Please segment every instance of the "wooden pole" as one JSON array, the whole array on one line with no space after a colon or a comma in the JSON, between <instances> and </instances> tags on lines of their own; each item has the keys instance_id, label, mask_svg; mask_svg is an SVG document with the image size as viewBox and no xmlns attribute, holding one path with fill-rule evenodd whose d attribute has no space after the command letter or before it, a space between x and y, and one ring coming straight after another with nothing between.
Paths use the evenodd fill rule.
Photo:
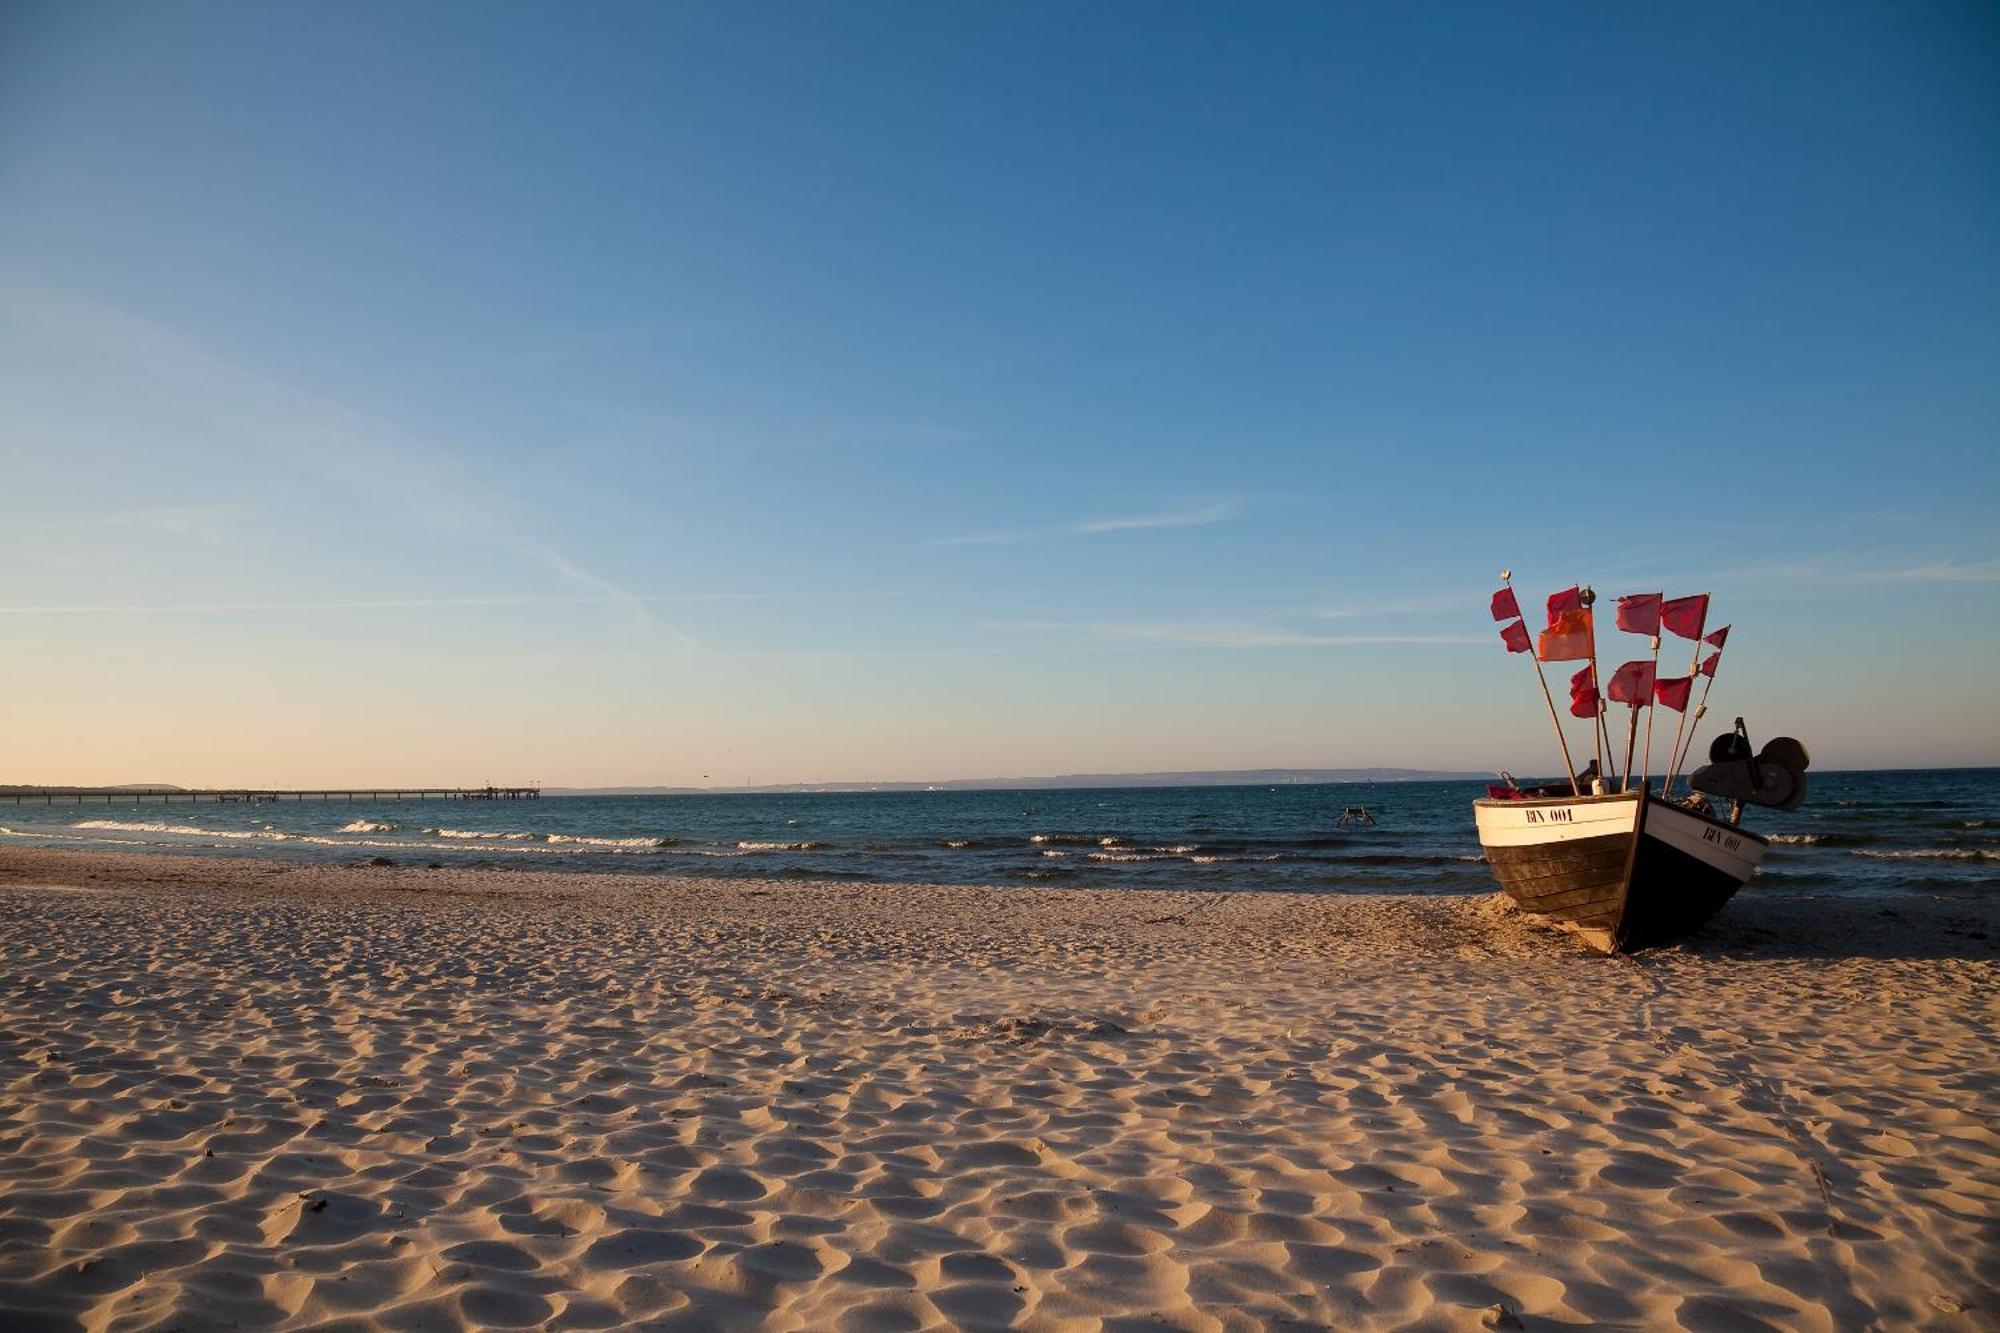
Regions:
<instances>
[{"instance_id":1,"label":"wooden pole","mask_svg":"<svg viewBox=\"0 0 2000 1333\"><path fill-rule=\"evenodd\" d=\"M1696 738L1696 729L1701 718L1705 715L1707 698L1714 682L1714 675L1705 677L1702 696L1693 713L1693 720L1688 730L1688 739L1675 763L1675 772L1679 772ZM1719 671L1719 660L1716 669Z\"/></svg>"},{"instance_id":2,"label":"wooden pole","mask_svg":"<svg viewBox=\"0 0 2000 1333\"><path fill-rule=\"evenodd\" d=\"M1691 678L1698 670L1702 651L1707 599L1711 594L1705 593L1703 606L1704 616L1703 621L1697 628L1693 643L1693 652L1689 674ZM1670 756L1679 754L1682 750L1681 739L1689 721L1688 712L1682 711L1677 726L1673 745ZM1663 796L1671 800L1679 766L1677 758L1670 768L1663 784Z\"/></svg>"},{"instance_id":3,"label":"wooden pole","mask_svg":"<svg viewBox=\"0 0 2000 1333\"><path fill-rule=\"evenodd\" d=\"M1629 707L1628 740L1625 756L1621 791L1629 791L1632 761L1637 737L1638 715L1640 706L1635 703Z\"/></svg>"},{"instance_id":4,"label":"wooden pole","mask_svg":"<svg viewBox=\"0 0 2000 1333\"><path fill-rule=\"evenodd\" d=\"M1604 763L1606 744L1601 693L1599 689L1594 622L1594 603L1596 599L1593 588L1586 586L1580 591L1580 599L1585 610L1590 616L1590 631L1591 653L1589 662L1590 682L1593 695L1592 731L1596 749L1596 767L1599 783L1604 781Z\"/></svg>"},{"instance_id":5,"label":"wooden pole","mask_svg":"<svg viewBox=\"0 0 2000 1333\"><path fill-rule=\"evenodd\" d=\"M1581 789L1576 780L1574 767L1563 729L1552 698L1535 644L1531 638L1529 655L1534 668L1553 724L1555 728L1562 754L1565 773L1572 786L1573 794L1581 796ZM1503 584L1511 590L1511 570L1502 570ZM1526 626L1523 616L1524 631Z\"/></svg>"},{"instance_id":6,"label":"wooden pole","mask_svg":"<svg viewBox=\"0 0 2000 1333\"><path fill-rule=\"evenodd\" d=\"M1642 765L1642 783L1650 778L1650 751L1657 696L1656 691L1658 663L1661 646L1661 635L1656 632L1652 637L1652 645L1653 675L1655 683L1655 692L1649 695L1646 705L1647 711L1646 737Z\"/></svg>"}]
</instances>

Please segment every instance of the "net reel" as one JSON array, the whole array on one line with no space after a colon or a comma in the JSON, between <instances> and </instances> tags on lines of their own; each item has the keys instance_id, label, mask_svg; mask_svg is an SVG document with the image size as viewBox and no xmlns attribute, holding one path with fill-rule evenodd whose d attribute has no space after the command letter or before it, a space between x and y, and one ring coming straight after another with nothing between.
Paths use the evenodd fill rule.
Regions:
<instances>
[{"instance_id":1,"label":"net reel","mask_svg":"<svg viewBox=\"0 0 2000 1333\"><path fill-rule=\"evenodd\" d=\"M1710 746L1710 763L1689 775L1690 788L1713 797L1784 810L1794 810L1803 802L1807 789L1806 772L1811 759L1802 743L1791 737L1776 737L1754 754L1742 717L1736 718L1734 730L1717 736Z\"/></svg>"}]
</instances>

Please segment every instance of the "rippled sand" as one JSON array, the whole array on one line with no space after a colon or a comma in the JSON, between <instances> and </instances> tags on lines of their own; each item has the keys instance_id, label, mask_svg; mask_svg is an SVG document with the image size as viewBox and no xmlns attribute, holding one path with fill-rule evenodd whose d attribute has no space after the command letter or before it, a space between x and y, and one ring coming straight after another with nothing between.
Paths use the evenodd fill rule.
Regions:
<instances>
[{"instance_id":1,"label":"rippled sand","mask_svg":"<svg viewBox=\"0 0 2000 1333\"><path fill-rule=\"evenodd\" d=\"M1348 899L605 878L6 850L0 863L0 1328L418 1327L1121 1328L1734 1328L1995 1327L1995 1071L1996 911L1973 901L1743 898L1693 947L1607 961L1482 899Z\"/></svg>"}]
</instances>

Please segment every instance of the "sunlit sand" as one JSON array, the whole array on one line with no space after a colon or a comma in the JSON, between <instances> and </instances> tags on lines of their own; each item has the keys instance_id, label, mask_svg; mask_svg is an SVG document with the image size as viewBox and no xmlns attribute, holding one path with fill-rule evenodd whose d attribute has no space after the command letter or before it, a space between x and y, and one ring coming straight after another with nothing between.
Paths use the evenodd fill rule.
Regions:
<instances>
[{"instance_id":1,"label":"sunlit sand","mask_svg":"<svg viewBox=\"0 0 2000 1333\"><path fill-rule=\"evenodd\" d=\"M1743 898L1689 948L1608 960L1483 898L1363 898L732 882L320 866L8 849L0 873L0 1305L9 1327L365 1326L906 1328L1539 1327L1974 1327L1996 1307L1981 1279L1994 1205L1993 908L1972 900Z\"/></svg>"}]
</instances>

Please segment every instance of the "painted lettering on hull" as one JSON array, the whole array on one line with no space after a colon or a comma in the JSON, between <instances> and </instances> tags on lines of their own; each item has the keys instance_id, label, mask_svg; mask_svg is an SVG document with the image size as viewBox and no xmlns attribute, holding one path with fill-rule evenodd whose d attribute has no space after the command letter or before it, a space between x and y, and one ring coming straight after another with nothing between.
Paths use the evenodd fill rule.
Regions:
<instances>
[{"instance_id":1,"label":"painted lettering on hull","mask_svg":"<svg viewBox=\"0 0 2000 1333\"><path fill-rule=\"evenodd\" d=\"M1741 845L1740 837L1727 834L1721 830L1710 827L1703 827L1703 834L1704 841L1717 844L1723 847L1725 851L1735 852Z\"/></svg>"},{"instance_id":2,"label":"painted lettering on hull","mask_svg":"<svg viewBox=\"0 0 2000 1333\"><path fill-rule=\"evenodd\" d=\"M1556 808L1548 810L1528 810L1523 812L1527 823L1533 824L1542 823L1573 822L1574 810L1567 808Z\"/></svg>"}]
</instances>

